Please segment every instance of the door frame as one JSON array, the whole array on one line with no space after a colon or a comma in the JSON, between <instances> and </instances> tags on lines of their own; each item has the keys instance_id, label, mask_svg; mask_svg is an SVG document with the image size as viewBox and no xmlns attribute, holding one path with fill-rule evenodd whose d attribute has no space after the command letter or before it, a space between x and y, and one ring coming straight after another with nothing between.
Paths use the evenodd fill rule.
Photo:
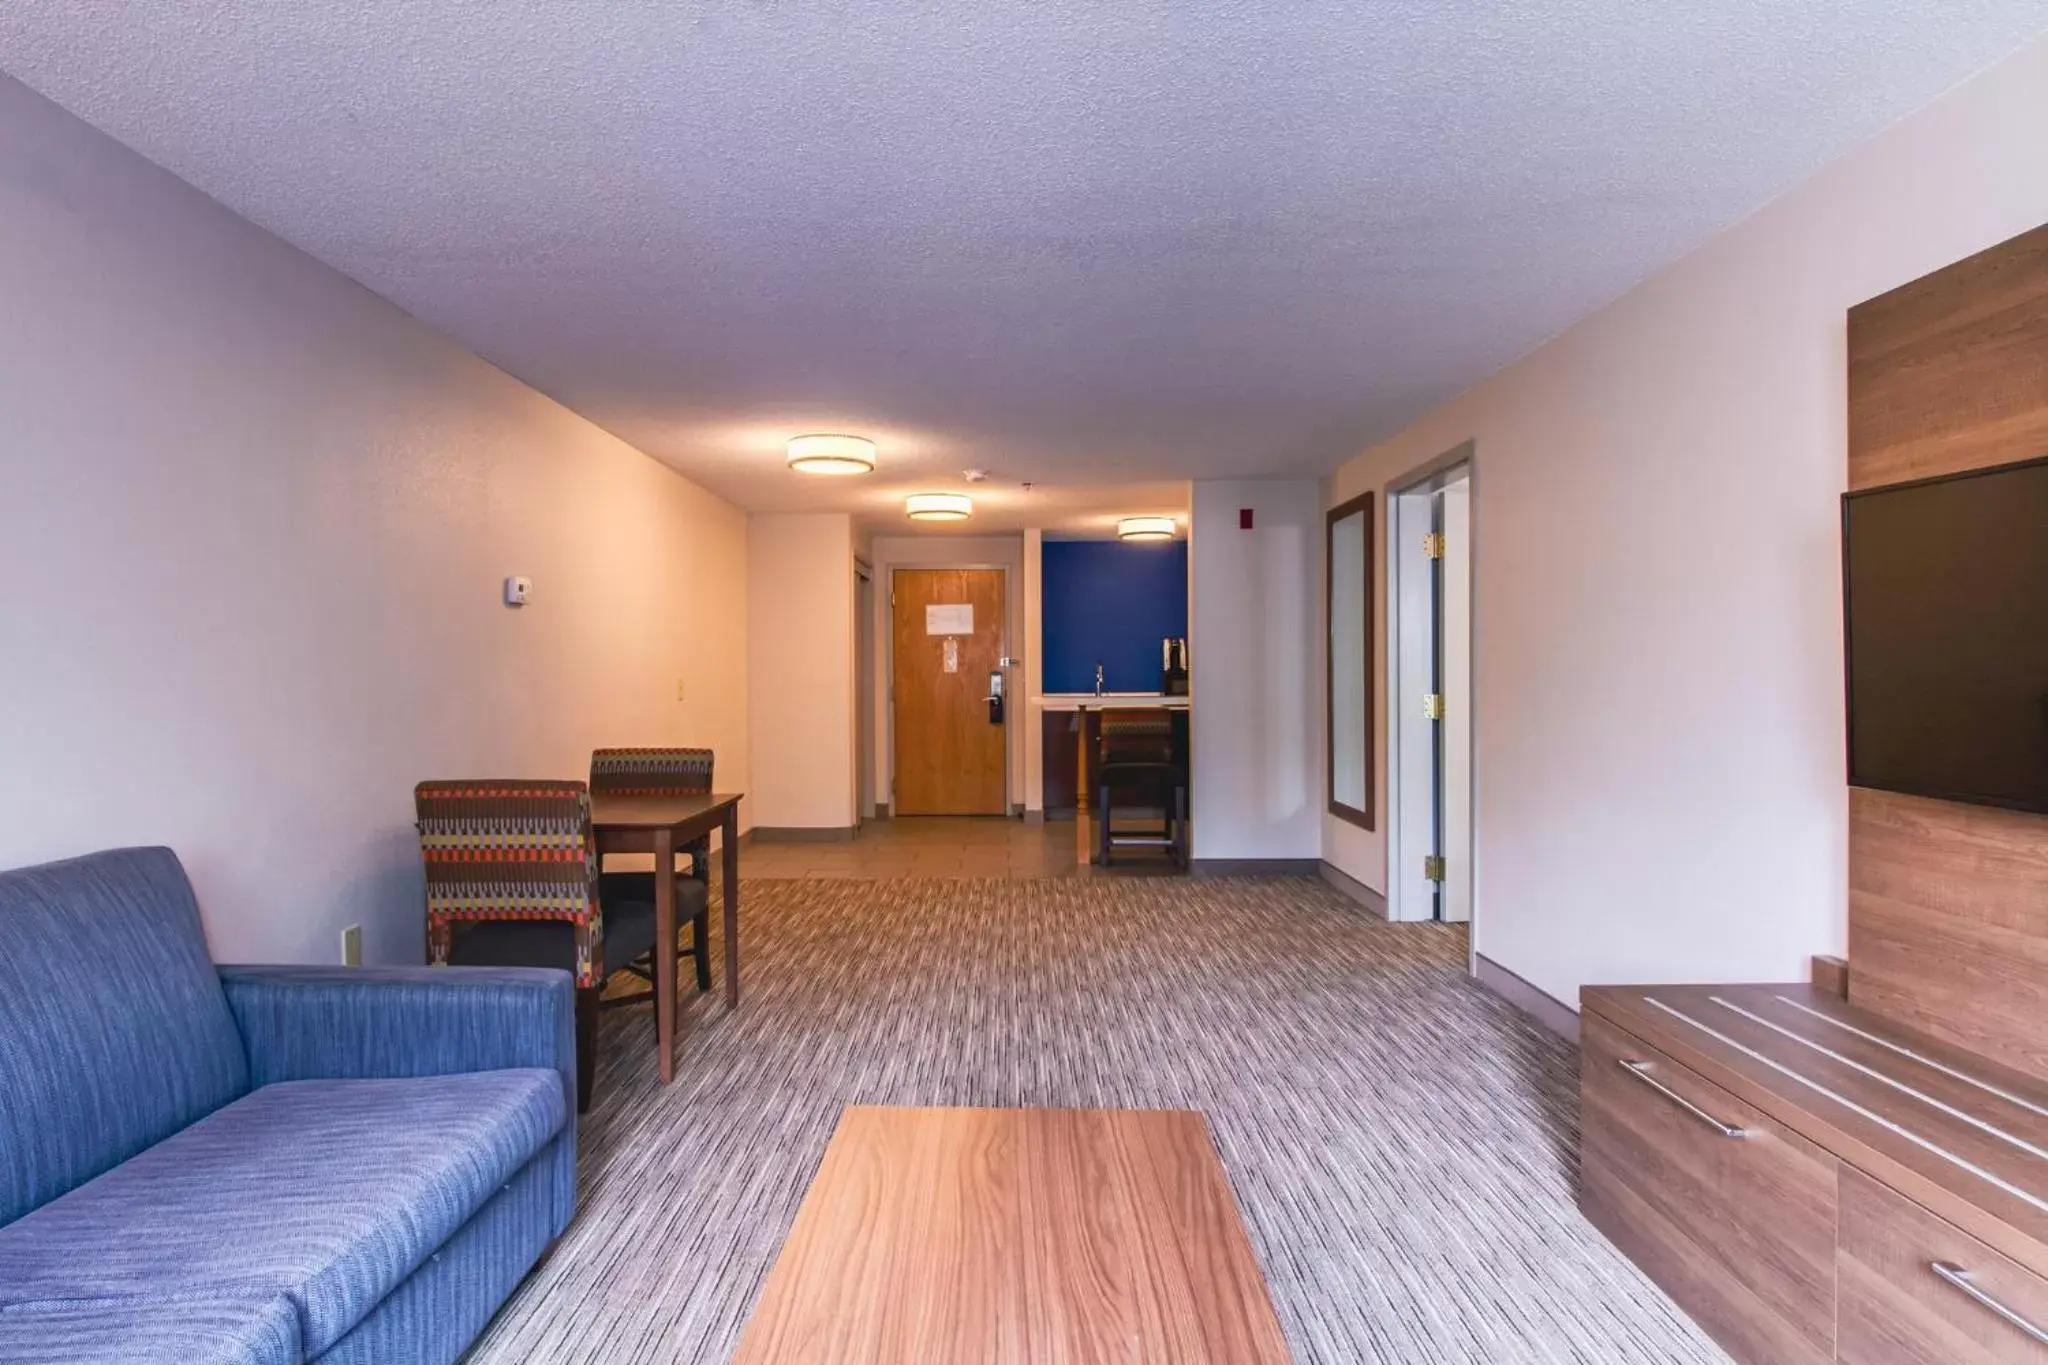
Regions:
<instances>
[{"instance_id":1,"label":"door frame","mask_svg":"<svg viewBox=\"0 0 2048 1365\"><path fill-rule=\"evenodd\" d=\"M903 572L992 571L1002 575L1004 601L999 659L1014 659L1011 635L1012 591L1016 586L1008 563L980 561L889 563L887 593L877 611L889 622L889 629L877 629L877 642L885 667L885 733L879 748L887 752L889 763L888 806L892 818L898 814L897 779L900 768L896 734L894 632L896 575ZM1004 754L1002 790L1003 819L1016 817L1013 780L1017 756L1012 741L1014 708L1020 704L1019 668L1014 662L1001 665L1005 676L1005 722L1001 728Z\"/></svg>"},{"instance_id":2,"label":"door frame","mask_svg":"<svg viewBox=\"0 0 2048 1365\"><path fill-rule=\"evenodd\" d=\"M1384 484L1387 551L1386 685L1388 700L1388 839L1387 912L1389 920L1432 920L1435 912L1435 892L1420 878L1419 860L1434 820L1434 737L1413 698L1418 651L1433 645L1427 633L1415 640L1415 612L1429 610L1428 563L1421 546L1421 532L1430 526L1430 497L1451 483L1466 479L1469 513L1467 542L1469 691L1464 717L1451 716L1446 723L1463 723L1467 746L1467 826L1472 847L1469 872L1471 913L1468 925L1468 971L1476 970L1482 931L1482 861L1479 854L1479 633L1476 626L1481 537L1478 530L1481 463L1475 441L1468 440Z\"/></svg>"},{"instance_id":3,"label":"door frame","mask_svg":"<svg viewBox=\"0 0 2048 1365\"><path fill-rule=\"evenodd\" d=\"M875 727L876 647L875 577L873 565L857 554L854 559L856 616L855 629L856 685L855 689L858 712L856 727L857 775L856 825L864 823L876 816L874 792L877 751Z\"/></svg>"}]
</instances>

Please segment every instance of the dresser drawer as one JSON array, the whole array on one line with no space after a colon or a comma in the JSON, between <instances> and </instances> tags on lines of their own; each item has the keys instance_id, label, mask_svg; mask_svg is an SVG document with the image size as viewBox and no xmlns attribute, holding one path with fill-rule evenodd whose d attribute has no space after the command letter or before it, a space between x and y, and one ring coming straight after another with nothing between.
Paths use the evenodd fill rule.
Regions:
<instances>
[{"instance_id":1,"label":"dresser drawer","mask_svg":"<svg viewBox=\"0 0 2048 1365\"><path fill-rule=\"evenodd\" d=\"M2048 1284L1893 1190L1849 1167L1842 1171L1838 1258L1840 1305L1839 1361L1844 1365L2048 1365Z\"/></svg>"},{"instance_id":2,"label":"dresser drawer","mask_svg":"<svg viewBox=\"0 0 2048 1365\"><path fill-rule=\"evenodd\" d=\"M1834 1158L1597 1015L1581 1017L1581 1207L1587 1218L1625 1252L1737 1360L1749 1365L1829 1365L1834 1359L1837 1166Z\"/></svg>"}]
</instances>

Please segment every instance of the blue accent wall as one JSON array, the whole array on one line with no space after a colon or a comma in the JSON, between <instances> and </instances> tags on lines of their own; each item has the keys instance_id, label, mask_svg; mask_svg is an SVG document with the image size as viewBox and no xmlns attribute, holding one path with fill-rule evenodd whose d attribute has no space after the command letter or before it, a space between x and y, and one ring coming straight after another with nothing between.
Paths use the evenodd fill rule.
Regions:
<instances>
[{"instance_id":1,"label":"blue accent wall","mask_svg":"<svg viewBox=\"0 0 2048 1365\"><path fill-rule=\"evenodd\" d=\"M1188 635L1188 545L1178 542L1045 541L1041 547L1042 688L1047 693L1093 692L1095 662L1104 664L1106 691L1158 691L1162 664L1161 640Z\"/></svg>"}]
</instances>

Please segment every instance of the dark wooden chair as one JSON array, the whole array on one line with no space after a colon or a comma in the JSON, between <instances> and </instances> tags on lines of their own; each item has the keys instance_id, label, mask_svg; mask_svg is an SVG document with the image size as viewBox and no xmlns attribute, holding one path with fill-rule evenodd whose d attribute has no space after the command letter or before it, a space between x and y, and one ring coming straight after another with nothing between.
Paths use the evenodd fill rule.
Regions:
<instances>
[{"instance_id":1,"label":"dark wooden chair","mask_svg":"<svg viewBox=\"0 0 2048 1365\"><path fill-rule=\"evenodd\" d=\"M641 900L600 887L587 784L579 781L482 779L421 782L414 792L425 869L428 958L435 965L558 967L575 976L578 1107L587 1111L594 1093L596 1021L604 986L610 972L650 951L654 936L652 895Z\"/></svg>"},{"instance_id":2,"label":"dark wooden chair","mask_svg":"<svg viewBox=\"0 0 2048 1365\"><path fill-rule=\"evenodd\" d=\"M1177 746L1173 711L1166 708L1119 708L1102 710L1096 771L1096 864L1112 867L1117 849L1146 848L1162 851L1175 867L1186 869L1188 858L1187 774ZM1157 812L1157 824L1118 825L1116 813L1119 808Z\"/></svg>"},{"instance_id":3,"label":"dark wooden chair","mask_svg":"<svg viewBox=\"0 0 2048 1365\"><path fill-rule=\"evenodd\" d=\"M713 788L714 750L707 748L602 748L592 752L590 791L598 796L664 796L709 794ZM711 988L711 969L708 942L709 906L709 836L677 852L689 856L689 871L674 870L677 917L690 923L689 943L676 948L677 956L693 959L697 987L702 992ZM625 901L653 903L655 891L651 873L603 873L604 895ZM630 1003L652 998L653 968L651 954L643 961L637 958L623 968L648 981L649 993L608 999L606 1005Z\"/></svg>"}]
</instances>

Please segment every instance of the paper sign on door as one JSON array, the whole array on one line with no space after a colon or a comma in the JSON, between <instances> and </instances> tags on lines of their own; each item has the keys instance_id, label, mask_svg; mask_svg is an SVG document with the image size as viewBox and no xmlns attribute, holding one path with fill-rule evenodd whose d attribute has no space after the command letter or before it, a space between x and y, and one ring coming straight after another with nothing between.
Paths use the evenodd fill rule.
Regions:
<instances>
[{"instance_id":1,"label":"paper sign on door","mask_svg":"<svg viewBox=\"0 0 2048 1365\"><path fill-rule=\"evenodd\" d=\"M943 662L944 672L951 674L958 673L959 655L959 644L957 638L949 636L944 639L943 646Z\"/></svg>"},{"instance_id":2,"label":"paper sign on door","mask_svg":"<svg viewBox=\"0 0 2048 1365\"><path fill-rule=\"evenodd\" d=\"M934 604L926 606L926 629L928 635L970 635L974 634L973 604Z\"/></svg>"}]
</instances>

